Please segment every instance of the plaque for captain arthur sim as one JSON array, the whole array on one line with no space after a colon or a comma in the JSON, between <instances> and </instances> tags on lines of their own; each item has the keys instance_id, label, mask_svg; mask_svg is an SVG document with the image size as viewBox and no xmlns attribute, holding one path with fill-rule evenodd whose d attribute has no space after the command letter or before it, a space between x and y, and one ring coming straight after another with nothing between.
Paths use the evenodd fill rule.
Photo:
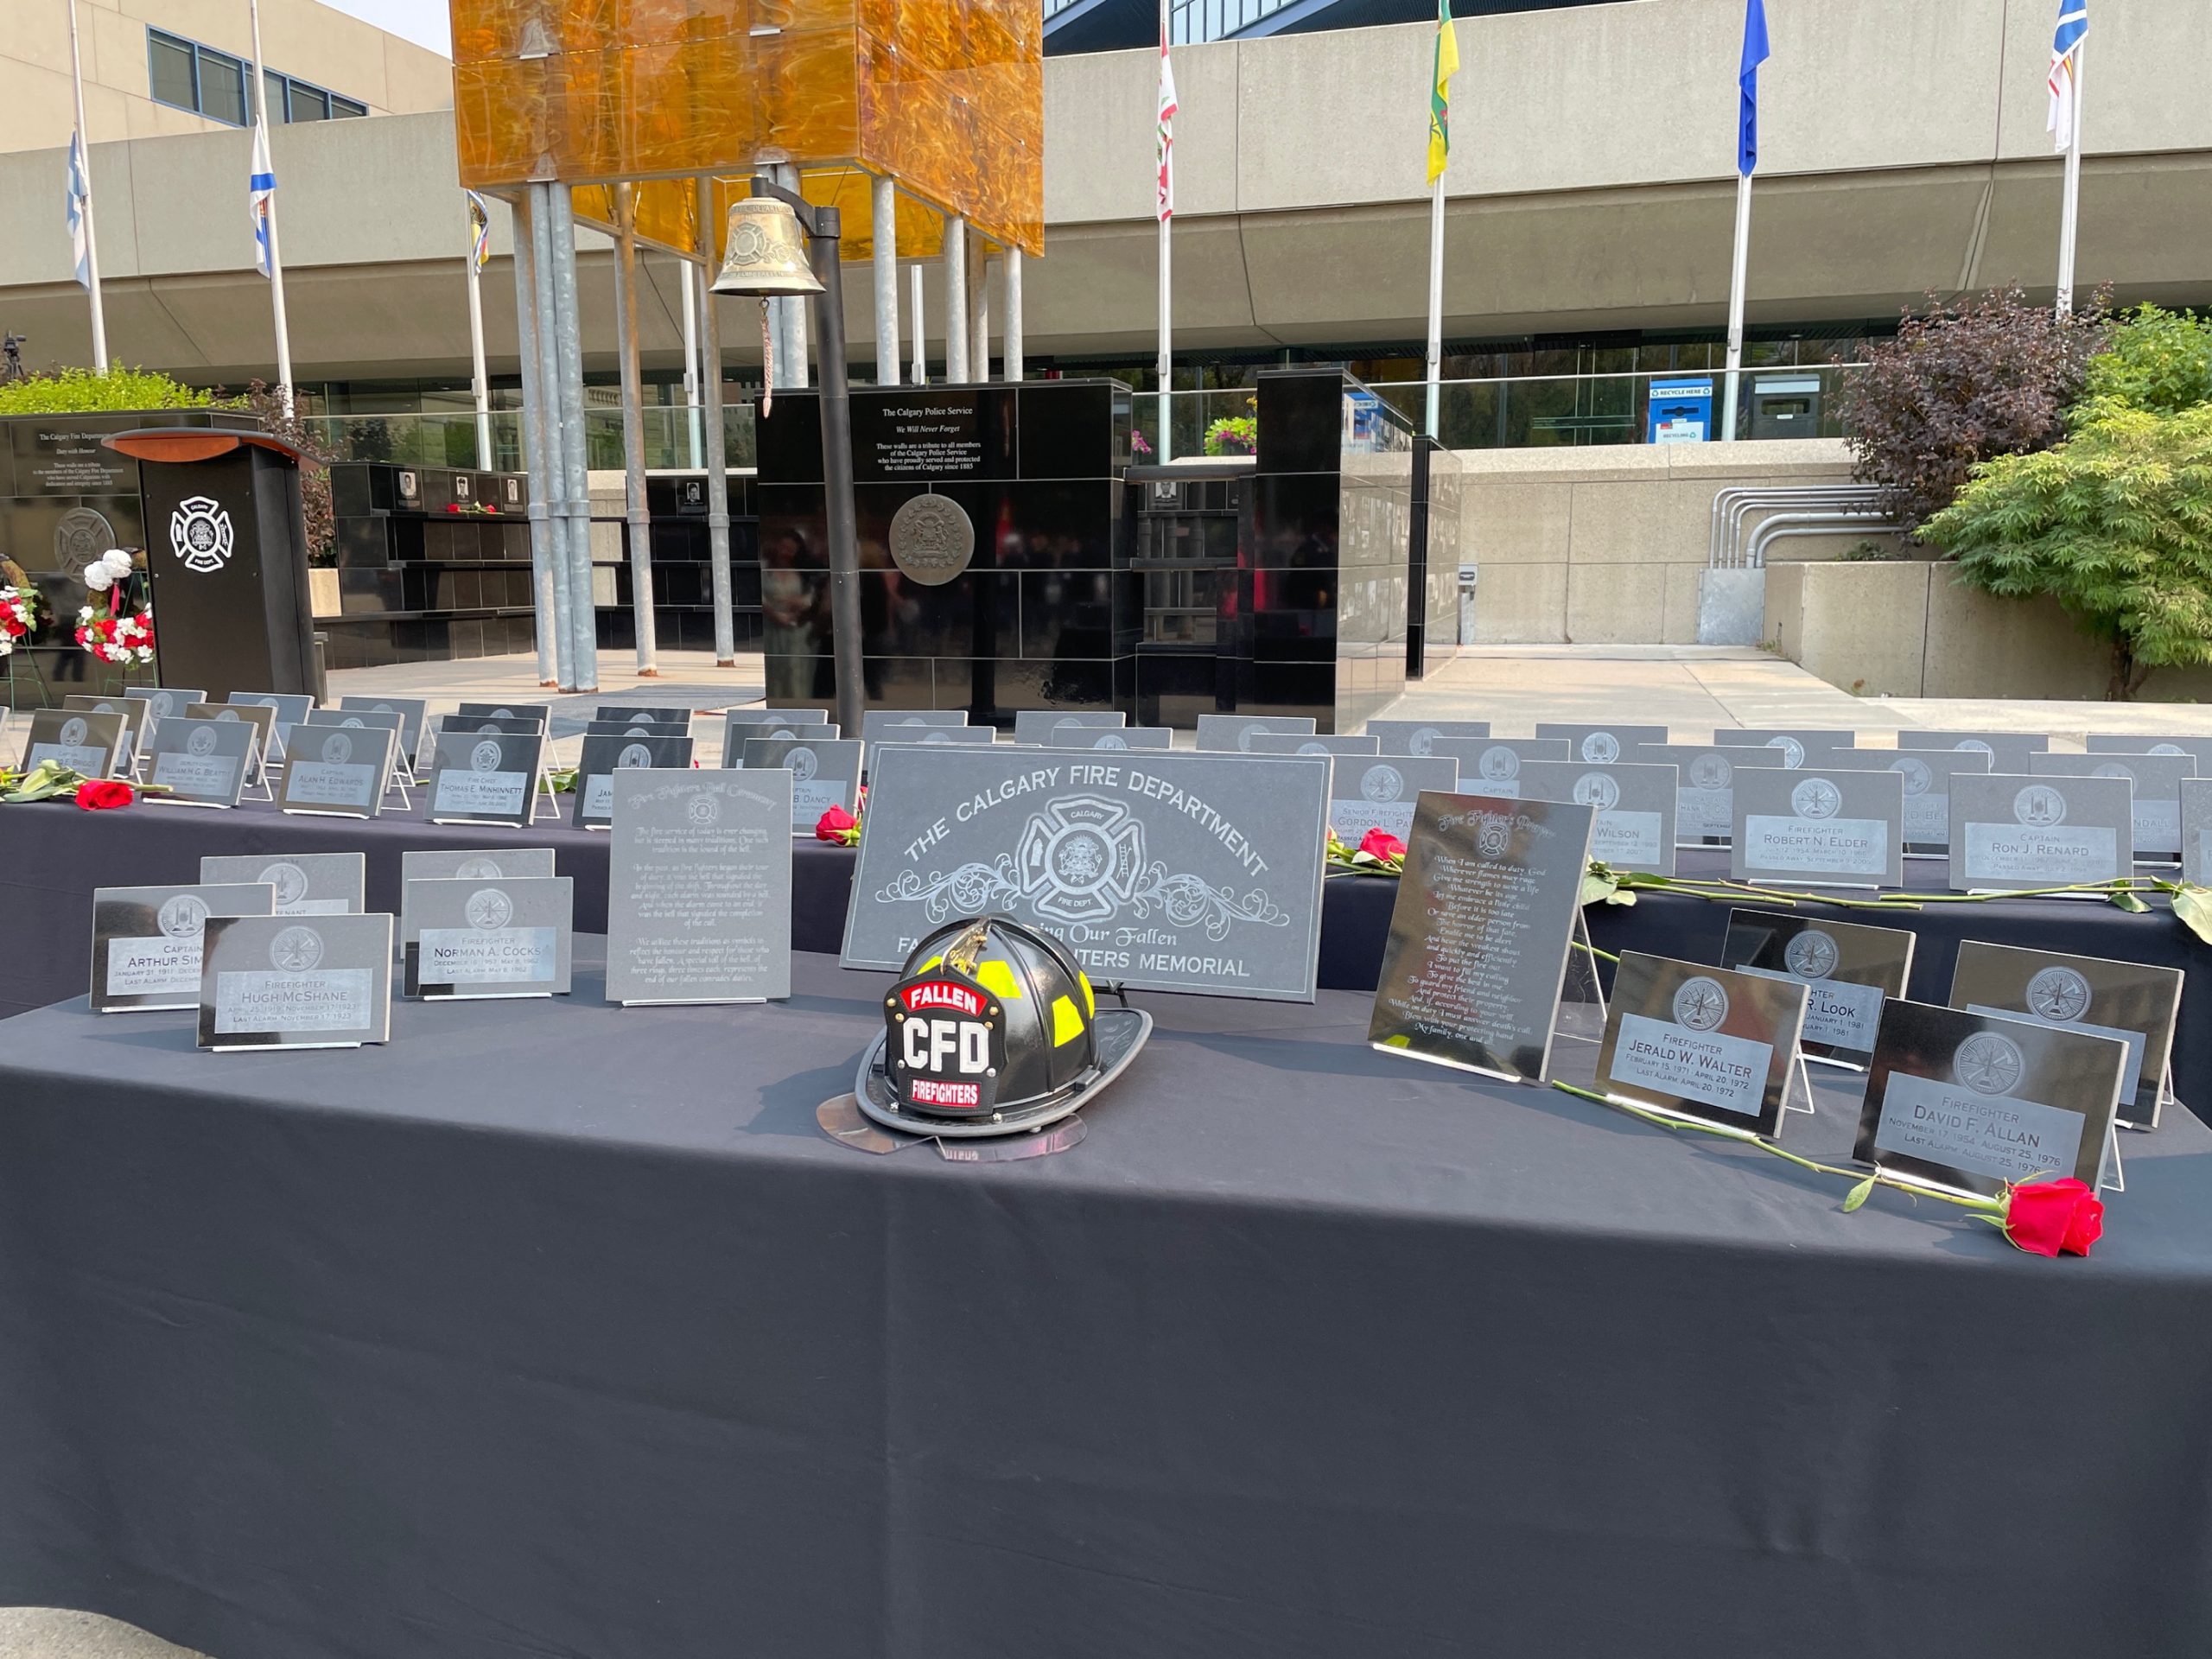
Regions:
<instances>
[{"instance_id":1,"label":"plaque for captain arthur sim","mask_svg":"<svg viewBox=\"0 0 2212 1659\"><path fill-rule=\"evenodd\" d=\"M251 883L97 888L94 893L91 1007L96 1013L194 1008L198 1006L205 925L211 915L271 915L276 889L268 884Z\"/></svg>"}]
</instances>

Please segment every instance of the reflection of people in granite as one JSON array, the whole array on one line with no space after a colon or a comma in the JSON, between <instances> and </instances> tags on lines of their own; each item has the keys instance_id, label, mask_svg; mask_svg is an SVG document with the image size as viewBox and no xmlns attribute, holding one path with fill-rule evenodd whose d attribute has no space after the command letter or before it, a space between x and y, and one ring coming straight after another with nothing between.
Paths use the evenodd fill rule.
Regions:
<instances>
[{"instance_id":1,"label":"reflection of people in granite","mask_svg":"<svg viewBox=\"0 0 2212 1659\"><path fill-rule=\"evenodd\" d=\"M816 622L816 583L804 569L805 545L798 533L785 530L768 541L762 550L762 606L765 633L766 689L771 698L793 702L810 695L813 679L812 658L820 648Z\"/></svg>"}]
</instances>

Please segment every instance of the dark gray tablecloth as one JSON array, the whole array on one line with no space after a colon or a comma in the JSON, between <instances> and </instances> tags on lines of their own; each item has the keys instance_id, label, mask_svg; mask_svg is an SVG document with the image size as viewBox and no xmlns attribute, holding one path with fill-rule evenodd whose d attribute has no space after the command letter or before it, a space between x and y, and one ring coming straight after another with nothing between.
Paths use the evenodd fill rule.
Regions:
<instances>
[{"instance_id":1,"label":"dark gray tablecloth","mask_svg":"<svg viewBox=\"0 0 2212 1659\"><path fill-rule=\"evenodd\" d=\"M1385 1656L1974 1656L2071 1652L2197 1659L2212 1645L2212 1134L2190 1118L2128 1142L2128 1187L2091 1260L2030 1259L1948 1206L1885 1194L1847 1217L1837 1185L1737 1147L1668 1134L1554 1091L1492 1086L1365 1048L1366 998L1329 993L1313 1007L1149 997L1161 1029L1069 1154L1018 1165L949 1165L925 1147L873 1159L823 1140L812 1109L848 1085L884 982L803 957L788 1007L620 1010L603 1007L589 939L569 1000L398 1007L389 1047L335 1053L198 1055L184 1014L90 1017L77 1005L25 1015L0 1040L0 1596L107 1611L227 1659L662 1659L727 1653L815 1659L1380 1659ZM1813 1152L1842 1148L1848 1107L1789 1126Z\"/></svg>"}]
</instances>

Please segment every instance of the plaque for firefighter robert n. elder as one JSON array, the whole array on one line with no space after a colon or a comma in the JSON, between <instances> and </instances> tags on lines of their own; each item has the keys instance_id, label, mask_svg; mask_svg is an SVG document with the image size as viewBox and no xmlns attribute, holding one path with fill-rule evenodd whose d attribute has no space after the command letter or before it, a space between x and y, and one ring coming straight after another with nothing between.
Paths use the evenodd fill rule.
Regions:
<instances>
[{"instance_id":1,"label":"plaque for firefighter robert n. elder","mask_svg":"<svg viewBox=\"0 0 2212 1659\"><path fill-rule=\"evenodd\" d=\"M950 920L998 911L1065 940L1091 977L1150 989L1312 1001L1316 982L1329 762L1325 759L1134 752L1126 755L1001 747L887 747L870 755L873 774L841 961L846 968L896 969L923 936Z\"/></svg>"}]
</instances>

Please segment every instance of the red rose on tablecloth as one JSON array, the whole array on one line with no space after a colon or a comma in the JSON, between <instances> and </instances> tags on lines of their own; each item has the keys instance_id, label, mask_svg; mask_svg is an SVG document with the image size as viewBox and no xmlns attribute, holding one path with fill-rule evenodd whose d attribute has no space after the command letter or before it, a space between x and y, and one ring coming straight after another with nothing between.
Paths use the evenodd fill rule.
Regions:
<instances>
[{"instance_id":1,"label":"red rose on tablecloth","mask_svg":"<svg viewBox=\"0 0 2212 1659\"><path fill-rule=\"evenodd\" d=\"M2102 1205L2085 1183L2071 1177L2016 1185L2009 1194L2004 1222L2005 1235L2017 1248L2053 1258L2063 1251L2087 1256L2101 1231Z\"/></svg>"},{"instance_id":2,"label":"red rose on tablecloth","mask_svg":"<svg viewBox=\"0 0 2212 1659\"><path fill-rule=\"evenodd\" d=\"M73 798L79 808L90 810L118 808L131 804L135 799L135 792L128 784L114 780L92 780L80 785Z\"/></svg>"},{"instance_id":3,"label":"red rose on tablecloth","mask_svg":"<svg viewBox=\"0 0 2212 1659\"><path fill-rule=\"evenodd\" d=\"M842 808L832 805L817 820L815 833L818 840L835 843L845 842L848 835L856 828L858 821Z\"/></svg>"},{"instance_id":4,"label":"red rose on tablecloth","mask_svg":"<svg viewBox=\"0 0 2212 1659\"><path fill-rule=\"evenodd\" d=\"M1381 861L1404 856L1407 849L1404 842L1378 828L1371 828L1363 839L1357 850Z\"/></svg>"}]
</instances>

